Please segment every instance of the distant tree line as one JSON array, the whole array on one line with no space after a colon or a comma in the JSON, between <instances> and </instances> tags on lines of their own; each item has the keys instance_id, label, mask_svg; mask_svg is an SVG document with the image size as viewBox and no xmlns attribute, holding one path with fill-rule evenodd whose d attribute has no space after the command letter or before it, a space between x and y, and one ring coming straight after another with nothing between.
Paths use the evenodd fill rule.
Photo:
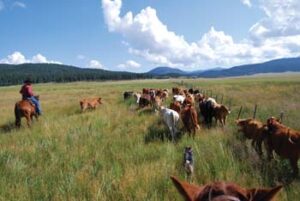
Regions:
<instances>
[{"instance_id":1,"label":"distant tree line","mask_svg":"<svg viewBox=\"0 0 300 201\"><path fill-rule=\"evenodd\" d=\"M59 82L89 81L119 80L142 79L151 78L151 75L143 73L118 72L99 69L85 69L72 66L61 65L57 64L26 64L16 65L0 64L0 86L4 86L22 84L24 80L30 78L33 83Z\"/></svg>"}]
</instances>

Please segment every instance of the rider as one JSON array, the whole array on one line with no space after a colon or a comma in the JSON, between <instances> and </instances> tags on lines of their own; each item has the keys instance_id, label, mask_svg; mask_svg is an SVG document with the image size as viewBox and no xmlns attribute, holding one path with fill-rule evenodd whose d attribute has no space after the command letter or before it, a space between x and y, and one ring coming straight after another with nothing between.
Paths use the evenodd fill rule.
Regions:
<instances>
[{"instance_id":1,"label":"rider","mask_svg":"<svg viewBox=\"0 0 300 201\"><path fill-rule=\"evenodd\" d=\"M25 100L29 100L35 105L36 111L38 115L41 115L41 108L39 102L39 100L34 96L32 88L31 81L30 79L26 79L24 82L24 83L20 91L20 92L22 95L22 99Z\"/></svg>"}]
</instances>

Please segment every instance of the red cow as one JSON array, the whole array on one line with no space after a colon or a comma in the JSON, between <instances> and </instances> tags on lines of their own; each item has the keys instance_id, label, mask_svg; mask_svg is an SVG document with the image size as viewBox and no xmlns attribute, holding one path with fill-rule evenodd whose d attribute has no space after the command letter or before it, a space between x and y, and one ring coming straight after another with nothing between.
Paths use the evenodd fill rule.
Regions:
<instances>
[{"instance_id":1,"label":"red cow","mask_svg":"<svg viewBox=\"0 0 300 201\"><path fill-rule=\"evenodd\" d=\"M80 101L81 111L83 112L87 109L96 109L98 105L102 104L101 99L101 97L97 98L84 99Z\"/></svg>"},{"instance_id":2,"label":"red cow","mask_svg":"<svg viewBox=\"0 0 300 201\"><path fill-rule=\"evenodd\" d=\"M300 156L300 132L290 128L280 123L276 118L272 117L267 120L268 132L269 132L267 140L268 144L268 153L269 159L271 159L273 150L281 157L289 159L291 165L293 170L293 176L297 176L299 171L297 163Z\"/></svg>"},{"instance_id":3,"label":"red cow","mask_svg":"<svg viewBox=\"0 0 300 201\"><path fill-rule=\"evenodd\" d=\"M181 110L181 106L180 102L175 101L175 102L170 103L170 109L171 109L179 113L179 115Z\"/></svg>"},{"instance_id":4,"label":"red cow","mask_svg":"<svg viewBox=\"0 0 300 201\"><path fill-rule=\"evenodd\" d=\"M188 133L193 133L193 137L195 136L196 130L200 129L200 127L198 123L198 117L196 109L192 106L191 105L187 105L182 109L181 114L182 119L185 129L187 129Z\"/></svg>"}]
</instances>

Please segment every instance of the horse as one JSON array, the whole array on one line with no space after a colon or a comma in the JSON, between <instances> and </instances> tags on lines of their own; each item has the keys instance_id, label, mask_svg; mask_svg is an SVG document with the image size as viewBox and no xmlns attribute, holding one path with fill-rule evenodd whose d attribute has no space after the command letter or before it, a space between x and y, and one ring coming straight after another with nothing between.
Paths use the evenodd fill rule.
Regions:
<instances>
[{"instance_id":1,"label":"horse","mask_svg":"<svg viewBox=\"0 0 300 201\"><path fill-rule=\"evenodd\" d=\"M24 117L26 118L28 127L31 127L31 123L33 119L33 115L38 121L38 114L37 114L35 105L29 100L27 99L19 101L15 104L14 112L15 114L15 123L16 127L20 128L21 124L21 118ZM35 96L36 99L39 100L39 96Z\"/></svg>"}]
</instances>

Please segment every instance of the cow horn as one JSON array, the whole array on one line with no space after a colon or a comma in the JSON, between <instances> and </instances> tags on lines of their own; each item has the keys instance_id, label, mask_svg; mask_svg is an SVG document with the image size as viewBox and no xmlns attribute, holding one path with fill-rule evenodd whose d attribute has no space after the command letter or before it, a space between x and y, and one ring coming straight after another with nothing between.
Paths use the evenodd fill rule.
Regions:
<instances>
[{"instance_id":1,"label":"cow horn","mask_svg":"<svg viewBox=\"0 0 300 201\"><path fill-rule=\"evenodd\" d=\"M296 144L292 139L290 135L288 139L290 143L295 144Z\"/></svg>"}]
</instances>

